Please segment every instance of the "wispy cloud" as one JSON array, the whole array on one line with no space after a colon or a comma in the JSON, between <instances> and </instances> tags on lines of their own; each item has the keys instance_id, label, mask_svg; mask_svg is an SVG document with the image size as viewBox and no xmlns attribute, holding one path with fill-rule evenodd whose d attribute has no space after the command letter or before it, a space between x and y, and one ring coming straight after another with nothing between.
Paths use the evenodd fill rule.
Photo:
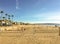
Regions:
<instances>
[{"instance_id":1,"label":"wispy cloud","mask_svg":"<svg viewBox=\"0 0 60 44\"><path fill-rule=\"evenodd\" d=\"M19 6L19 0L16 0L16 9L20 9Z\"/></svg>"}]
</instances>

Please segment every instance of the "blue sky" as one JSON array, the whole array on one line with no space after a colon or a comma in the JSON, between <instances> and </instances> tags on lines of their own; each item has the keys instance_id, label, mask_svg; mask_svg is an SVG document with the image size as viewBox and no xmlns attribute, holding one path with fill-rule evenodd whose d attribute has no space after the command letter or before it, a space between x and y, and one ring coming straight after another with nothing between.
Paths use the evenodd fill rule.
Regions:
<instances>
[{"instance_id":1,"label":"blue sky","mask_svg":"<svg viewBox=\"0 0 60 44\"><path fill-rule=\"evenodd\" d=\"M0 10L2 10L6 13L15 15L14 16L14 21L18 21L21 22L19 21L24 22L39 23L60 23L60 0L0 0Z\"/></svg>"}]
</instances>

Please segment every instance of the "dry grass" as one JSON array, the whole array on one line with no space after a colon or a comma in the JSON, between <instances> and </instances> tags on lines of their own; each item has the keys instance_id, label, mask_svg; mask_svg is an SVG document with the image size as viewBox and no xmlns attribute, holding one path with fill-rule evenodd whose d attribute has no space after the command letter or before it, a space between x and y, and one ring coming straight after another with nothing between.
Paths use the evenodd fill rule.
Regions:
<instances>
[{"instance_id":1,"label":"dry grass","mask_svg":"<svg viewBox=\"0 0 60 44\"><path fill-rule=\"evenodd\" d=\"M42 25L13 25L15 26L11 26L7 27L9 26L5 27L0 27L0 44L60 44L59 30L59 27L52 26Z\"/></svg>"}]
</instances>

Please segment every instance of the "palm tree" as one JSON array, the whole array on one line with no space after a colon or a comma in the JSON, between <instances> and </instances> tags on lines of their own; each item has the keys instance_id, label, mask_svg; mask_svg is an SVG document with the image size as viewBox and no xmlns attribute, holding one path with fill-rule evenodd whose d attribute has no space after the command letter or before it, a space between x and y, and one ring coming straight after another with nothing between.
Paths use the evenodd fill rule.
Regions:
<instances>
[{"instance_id":1,"label":"palm tree","mask_svg":"<svg viewBox=\"0 0 60 44\"><path fill-rule=\"evenodd\" d=\"M9 21L11 16L9 15L8 15L8 19Z\"/></svg>"},{"instance_id":2,"label":"palm tree","mask_svg":"<svg viewBox=\"0 0 60 44\"><path fill-rule=\"evenodd\" d=\"M10 20L10 16L8 19Z\"/></svg>"},{"instance_id":3,"label":"palm tree","mask_svg":"<svg viewBox=\"0 0 60 44\"><path fill-rule=\"evenodd\" d=\"M1 20L2 18L2 16L4 12L2 11L0 11L1 15Z\"/></svg>"},{"instance_id":4,"label":"palm tree","mask_svg":"<svg viewBox=\"0 0 60 44\"><path fill-rule=\"evenodd\" d=\"M5 19L5 17L1 17L3 18L4 21Z\"/></svg>"},{"instance_id":5,"label":"palm tree","mask_svg":"<svg viewBox=\"0 0 60 44\"><path fill-rule=\"evenodd\" d=\"M12 17L12 22L13 20L14 15L10 16Z\"/></svg>"},{"instance_id":6,"label":"palm tree","mask_svg":"<svg viewBox=\"0 0 60 44\"><path fill-rule=\"evenodd\" d=\"M8 15L9 25L12 25L11 19L11 15Z\"/></svg>"},{"instance_id":7,"label":"palm tree","mask_svg":"<svg viewBox=\"0 0 60 44\"><path fill-rule=\"evenodd\" d=\"M8 15L8 21L11 22L10 17L12 16Z\"/></svg>"},{"instance_id":8,"label":"palm tree","mask_svg":"<svg viewBox=\"0 0 60 44\"><path fill-rule=\"evenodd\" d=\"M5 14L6 18L7 21L8 19L7 18L8 14Z\"/></svg>"}]
</instances>

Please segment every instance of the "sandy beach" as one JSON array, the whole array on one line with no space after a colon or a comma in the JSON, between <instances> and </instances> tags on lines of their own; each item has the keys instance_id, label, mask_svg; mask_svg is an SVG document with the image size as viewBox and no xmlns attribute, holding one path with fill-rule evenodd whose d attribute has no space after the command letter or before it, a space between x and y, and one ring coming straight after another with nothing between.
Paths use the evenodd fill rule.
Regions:
<instances>
[{"instance_id":1,"label":"sandy beach","mask_svg":"<svg viewBox=\"0 0 60 44\"><path fill-rule=\"evenodd\" d=\"M42 25L14 25L12 26L6 26L2 27L4 26L0 27L1 31L0 29L0 43L3 44L29 44L27 43L32 44L60 44L59 40L60 41L59 31L59 27L52 26Z\"/></svg>"}]
</instances>

